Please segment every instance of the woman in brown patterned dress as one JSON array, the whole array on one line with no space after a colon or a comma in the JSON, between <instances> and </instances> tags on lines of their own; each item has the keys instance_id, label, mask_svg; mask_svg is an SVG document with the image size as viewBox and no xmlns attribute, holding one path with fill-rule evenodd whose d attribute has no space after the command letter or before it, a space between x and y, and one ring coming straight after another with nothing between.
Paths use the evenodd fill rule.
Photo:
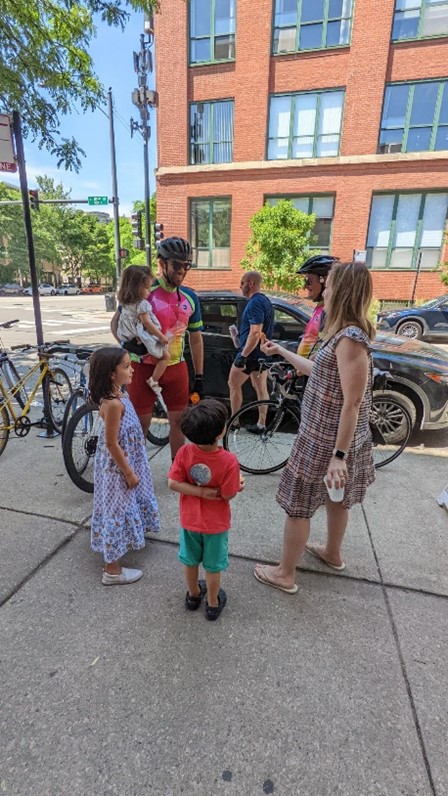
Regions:
<instances>
[{"instance_id":1,"label":"woman in brown patterned dress","mask_svg":"<svg viewBox=\"0 0 448 796\"><path fill-rule=\"evenodd\" d=\"M372 297L372 282L370 273L364 265L353 263L336 263L331 269L324 294L326 317L323 342L313 362L268 341L262 348L267 355L279 355L310 377L303 398L300 428L288 463L284 469L277 494L277 500L287 514L281 562L276 567L257 564L254 574L258 581L291 594L296 593L295 572L298 561L305 549L333 569L341 571L345 568L340 552L351 506L363 501L367 487L374 481L375 474L372 453L372 440L369 425L369 415L371 403L372 367L370 341L374 335L374 328L367 316ZM310 519L321 504L326 504L327 522L327 543L323 545L307 545L310 529ZM342 503L330 500L324 477L329 487L345 487Z\"/></svg>"}]
</instances>

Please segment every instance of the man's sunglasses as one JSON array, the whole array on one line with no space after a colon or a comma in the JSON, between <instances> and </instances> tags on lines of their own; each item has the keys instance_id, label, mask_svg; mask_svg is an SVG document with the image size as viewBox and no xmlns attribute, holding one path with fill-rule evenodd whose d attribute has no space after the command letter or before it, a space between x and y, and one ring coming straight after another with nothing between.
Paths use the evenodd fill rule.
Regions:
<instances>
[{"instance_id":1,"label":"man's sunglasses","mask_svg":"<svg viewBox=\"0 0 448 796\"><path fill-rule=\"evenodd\" d=\"M190 270L192 266L192 262L184 262L169 260L171 261L169 261L175 271L178 272L182 270L185 270L186 272Z\"/></svg>"}]
</instances>

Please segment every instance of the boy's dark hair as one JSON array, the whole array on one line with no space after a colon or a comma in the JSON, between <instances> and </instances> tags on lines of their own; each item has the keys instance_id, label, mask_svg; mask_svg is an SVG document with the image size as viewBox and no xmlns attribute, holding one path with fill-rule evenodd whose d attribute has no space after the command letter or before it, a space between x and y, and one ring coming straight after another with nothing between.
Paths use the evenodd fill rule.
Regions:
<instances>
[{"instance_id":1,"label":"boy's dark hair","mask_svg":"<svg viewBox=\"0 0 448 796\"><path fill-rule=\"evenodd\" d=\"M211 445L222 432L226 424L228 417L227 409L222 403L214 399L205 399L194 405L187 408L184 412L181 419L181 429L183 433L190 442L199 445Z\"/></svg>"},{"instance_id":2,"label":"boy's dark hair","mask_svg":"<svg viewBox=\"0 0 448 796\"><path fill-rule=\"evenodd\" d=\"M89 392L90 400L96 404L100 404L101 400L108 399L114 397L112 379L112 375L116 368L120 363L127 352L121 348L116 346L109 346L96 350L89 359Z\"/></svg>"},{"instance_id":3,"label":"boy's dark hair","mask_svg":"<svg viewBox=\"0 0 448 796\"><path fill-rule=\"evenodd\" d=\"M119 302L124 305L130 305L138 303L141 299L140 290L143 283L148 277L151 277L151 272L149 268L145 266L134 266L130 265L122 271L120 286L117 296Z\"/></svg>"}]
</instances>

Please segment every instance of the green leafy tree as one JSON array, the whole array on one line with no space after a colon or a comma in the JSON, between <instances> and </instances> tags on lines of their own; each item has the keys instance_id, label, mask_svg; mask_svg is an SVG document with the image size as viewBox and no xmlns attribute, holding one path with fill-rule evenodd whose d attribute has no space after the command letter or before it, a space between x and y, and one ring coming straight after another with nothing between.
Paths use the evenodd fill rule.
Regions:
<instances>
[{"instance_id":1,"label":"green leafy tree","mask_svg":"<svg viewBox=\"0 0 448 796\"><path fill-rule=\"evenodd\" d=\"M88 52L91 41L97 34L96 21L124 29L132 10L150 11L158 9L158 0L83 0L77 3L70 0L41 0L35 3L24 0L2 0L1 7L0 42L0 112L21 111L25 134L30 136L57 158L58 166L62 164L68 169L78 171L81 165L81 157L85 154L74 138L60 138L60 118L76 109L93 110L103 104L105 96L104 89L94 71L92 60Z\"/></svg>"},{"instance_id":2,"label":"green leafy tree","mask_svg":"<svg viewBox=\"0 0 448 796\"><path fill-rule=\"evenodd\" d=\"M297 269L309 255L309 247L316 239L312 233L316 219L314 214L308 215L296 209L289 200L281 200L275 205L266 204L252 216L250 223L251 235L246 247L246 255L240 263L244 270L257 270L262 274L264 286L269 289L278 289L294 292L303 286L303 279L296 274Z\"/></svg>"}]
</instances>

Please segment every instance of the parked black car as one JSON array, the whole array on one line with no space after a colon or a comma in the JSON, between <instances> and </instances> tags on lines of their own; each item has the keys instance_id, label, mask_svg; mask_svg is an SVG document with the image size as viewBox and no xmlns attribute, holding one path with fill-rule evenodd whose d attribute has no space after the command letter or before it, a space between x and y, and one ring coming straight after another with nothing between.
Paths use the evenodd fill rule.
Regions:
<instances>
[{"instance_id":1,"label":"parked black car","mask_svg":"<svg viewBox=\"0 0 448 796\"><path fill-rule=\"evenodd\" d=\"M448 338L448 295L445 295L427 302L417 307L385 311L378 313L377 325L378 329L396 333L412 339L429 338Z\"/></svg>"},{"instance_id":2,"label":"parked black car","mask_svg":"<svg viewBox=\"0 0 448 796\"><path fill-rule=\"evenodd\" d=\"M384 397L393 396L409 411L414 425L424 430L448 428L448 354L436 347L420 341L379 332L373 345L375 368L391 373L387 393L381 393ZM218 291L214 292L199 292L204 326L205 363L204 368L206 394L227 401L229 396L227 383L229 371L235 355L235 350L228 328L233 324L240 325L242 313L247 299L233 292ZM274 307L275 316L274 339L294 352L312 313L312 306L297 296L277 293L266 293ZM249 383L244 386L245 400L253 400L255 396ZM191 362L187 344L186 357L191 369Z\"/></svg>"}]
</instances>

